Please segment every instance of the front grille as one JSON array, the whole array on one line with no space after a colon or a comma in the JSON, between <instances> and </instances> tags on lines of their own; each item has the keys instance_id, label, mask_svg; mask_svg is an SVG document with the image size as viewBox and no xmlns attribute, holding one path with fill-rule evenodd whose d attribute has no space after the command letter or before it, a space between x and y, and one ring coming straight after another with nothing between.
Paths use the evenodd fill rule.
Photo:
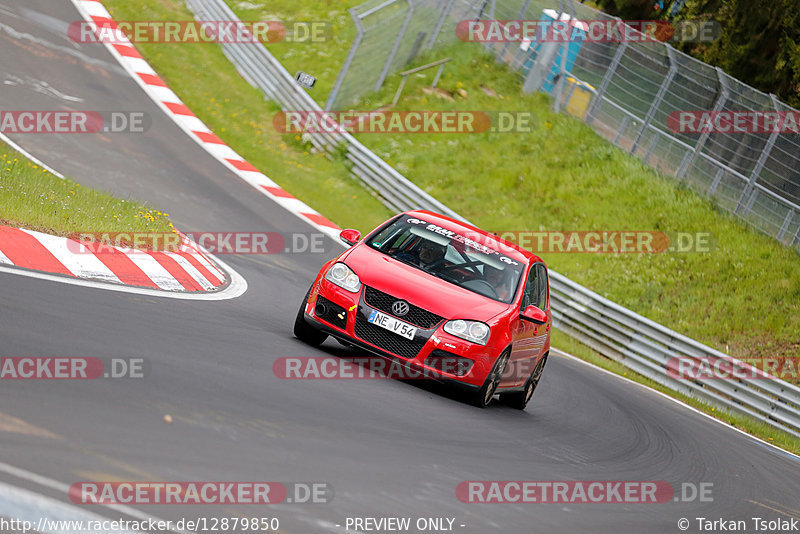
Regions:
<instances>
[{"instance_id":1,"label":"front grille","mask_svg":"<svg viewBox=\"0 0 800 534\"><path fill-rule=\"evenodd\" d=\"M409 340L375 325L369 322L360 315L356 317L355 332L356 336L388 352L406 359L412 359L416 357L425 344L425 340Z\"/></svg>"},{"instance_id":2,"label":"front grille","mask_svg":"<svg viewBox=\"0 0 800 534\"><path fill-rule=\"evenodd\" d=\"M317 317L326 321L341 329L346 329L347 319L346 310L342 307L325 298L320 295L317 299L315 306L315 313ZM321 305L325 307L325 313L320 315L317 311Z\"/></svg>"},{"instance_id":3,"label":"front grille","mask_svg":"<svg viewBox=\"0 0 800 534\"><path fill-rule=\"evenodd\" d=\"M400 317L394 314L391 309L392 305L398 300L403 300L368 286L365 286L364 298L366 303L372 307L391 315L401 320L412 324L424 329L429 329L433 328L441 322L444 318L421 308L413 305L409 303L409 312L404 316Z\"/></svg>"}]
</instances>

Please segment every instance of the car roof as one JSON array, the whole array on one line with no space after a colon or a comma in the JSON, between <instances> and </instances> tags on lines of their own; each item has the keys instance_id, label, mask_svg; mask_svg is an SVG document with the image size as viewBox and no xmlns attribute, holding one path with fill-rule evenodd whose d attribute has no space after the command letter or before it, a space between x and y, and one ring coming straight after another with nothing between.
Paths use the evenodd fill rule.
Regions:
<instances>
[{"instance_id":1,"label":"car roof","mask_svg":"<svg viewBox=\"0 0 800 534\"><path fill-rule=\"evenodd\" d=\"M412 210L404 213L407 215L414 216L436 224L446 229L451 230L467 237L474 238L473 234L477 234L484 239L475 239L480 243L496 250L515 260L531 264L538 262L545 263L542 259L531 252L503 239L496 235L481 229L469 223L427 210Z\"/></svg>"}]
</instances>

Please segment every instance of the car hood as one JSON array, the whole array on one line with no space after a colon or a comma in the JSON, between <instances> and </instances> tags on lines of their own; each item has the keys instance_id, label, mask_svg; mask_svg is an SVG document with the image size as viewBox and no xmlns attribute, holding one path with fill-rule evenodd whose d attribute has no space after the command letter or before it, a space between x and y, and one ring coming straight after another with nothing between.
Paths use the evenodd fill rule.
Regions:
<instances>
[{"instance_id":1,"label":"car hood","mask_svg":"<svg viewBox=\"0 0 800 534\"><path fill-rule=\"evenodd\" d=\"M415 305L448 319L456 318L488 321L509 308L509 305L496 301L455 285L390 257L365 245L359 245L350 250L342 259L359 277L363 284L405 300Z\"/></svg>"}]
</instances>

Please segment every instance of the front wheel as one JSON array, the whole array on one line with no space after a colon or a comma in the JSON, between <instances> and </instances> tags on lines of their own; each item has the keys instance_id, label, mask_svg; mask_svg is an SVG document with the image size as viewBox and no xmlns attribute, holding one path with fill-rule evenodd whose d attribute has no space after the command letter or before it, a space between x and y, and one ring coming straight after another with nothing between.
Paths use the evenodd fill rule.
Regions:
<instances>
[{"instance_id":1,"label":"front wheel","mask_svg":"<svg viewBox=\"0 0 800 534\"><path fill-rule=\"evenodd\" d=\"M507 350L500 355L482 387L472 396L472 402L477 406L483 408L487 407L490 403L498 387L510 357L510 351Z\"/></svg>"},{"instance_id":2,"label":"front wheel","mask_svg":"<svg viewBox=\"0 0 800 534\"><path fill-rule=\"evenodd\" d=\"M316 329L305 320L304 311L312 288L309 288L297 314L294 324L293 333L298 339L308 344L316 347L322 344L328 336L328 335Z\"/></svg>"},{"instance_id":3,"label":"front wheel","mask_svg":"<svg viewBox=\"0 0 800 534\"><path fill-rule=\"evenodd\" d=\"M524 410L531 399L537 387L543 373L544 368L546 364L549 353L543 356L537 364L530 376L526 382L522 391L504 394L500 395L500 401L507 405L520 410Z\"/></svg>"}]
</instances>

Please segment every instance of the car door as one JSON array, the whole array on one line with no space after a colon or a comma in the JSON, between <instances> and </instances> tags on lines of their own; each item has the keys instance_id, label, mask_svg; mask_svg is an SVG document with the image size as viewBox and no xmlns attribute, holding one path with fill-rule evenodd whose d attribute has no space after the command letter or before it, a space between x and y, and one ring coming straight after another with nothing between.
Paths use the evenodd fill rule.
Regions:
<instances>
[{"instance_id":1,"label":"car door","mask_svg":"<svg viewBox=\"0 0 800 534\"><path fill-rule=\"evenodd\" d=\"M538 325L530 321L524 320L518 316L512 320L512 348L509 362L500 385L506 387L521 386L528 378L538 357L542 352L543 345L549 326L549 322L544 325ZM522 295L520 311L531 305L536 306L547 306L549 297L547 290L547 274L543 264L537 263L530 267Z\"/></svg>"}]
</instances>

